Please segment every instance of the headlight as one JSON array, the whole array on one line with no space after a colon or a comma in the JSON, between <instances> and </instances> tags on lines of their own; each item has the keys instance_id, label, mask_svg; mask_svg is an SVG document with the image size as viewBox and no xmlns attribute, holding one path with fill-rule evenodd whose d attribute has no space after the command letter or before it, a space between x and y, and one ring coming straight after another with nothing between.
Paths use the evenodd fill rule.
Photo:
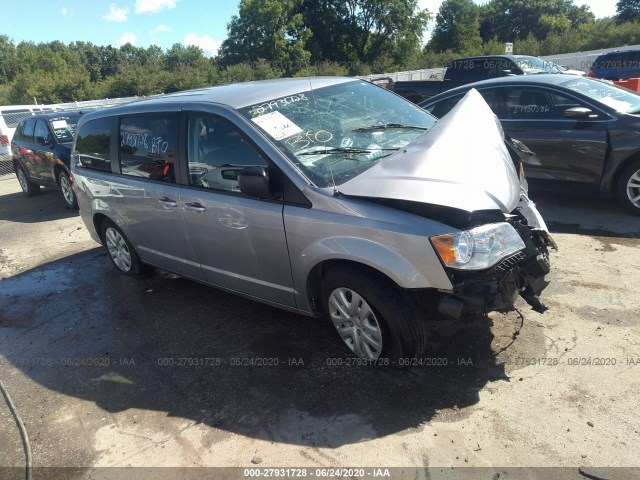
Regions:
<instances>
[{"instance_id":1,"label":"headlight","mask_svg":"<svg viewBox=\"0 0 640 480\"><path fill-rule=\"evenodd\" d=\"M501 260L525 248L524 243L515 229L509 223L497 223L482 226L466 231L431 237L431 241L440 258L447 267L464 270L480 270L490 268Z\"/></svg>"}]
</instances>

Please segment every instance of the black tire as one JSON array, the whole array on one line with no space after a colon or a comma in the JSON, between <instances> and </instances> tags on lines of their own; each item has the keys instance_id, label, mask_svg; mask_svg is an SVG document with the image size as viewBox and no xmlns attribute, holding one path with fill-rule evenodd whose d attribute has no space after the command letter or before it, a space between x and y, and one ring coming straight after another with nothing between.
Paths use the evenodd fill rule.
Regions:
<instances>
[{"instance_id":1,"label":"black tire","mask_svg":"<svg viewBox=\"0 0 640 480\"><path fill-rule=\"evenodd\" d=\"M146 270L145 265L141 262L140 258L131 244L124 234L116 224L110 220L106 219L102 222L101 233L101 237L110 259L115 268L121 273L126 275L133 276L139 275ZM129 253L129 261L127 261L124 251Z\"/></svg>"},{"instance_id":2,"label":"black tire","mask_svg":"<svg viewBox=\"0 0 640 480\"><path fill-rule=\"evenodd\" d=\"M616 189L617 196L627 210L637 215L640 215L640 187L640 161L635 161L624 169L618 178ZM631 201L636 198L635 202Z\"/></svg>"},{"instance_id":3,"label":"black tire","mask_svg":"<svg viewBox=\"0 0 640 480\"><path fill-rule=\"evenodd\" d=\"M378 365L388 365L394 367L403 367L409 364L410 359L419 357L426 348L427 339L426 322L418 317L416 308L404 298L399 288L394 284L384 278L373 275L366 271L351 267L337 267L328 271L324 276L321 288L322 305L329 320L338 328L337 324L332 319L332 314L339 316L334 304L330 305L330 297L334 291L341 288L350 289L364 299L371 309L381 329L382 347L379 352L379 357L374 361ZM341 339L347 348L353 353L368 360L373 359L358 354L343 336L338 332ZM349 322L354 329L353 323Z\"/></svg>"},{"instance_id":4,"label":"black tire","mask_svg":"<svg viewBox=\"0 0 640 480\"><path fill-rule=\"evenodd\" d=\"M16 175L22 190L28 197L36 195L40 193L40 186L30 180L24 169L21 165L18 165L16 169Z\"/></svg>"},{"instance_id":5,"label":"black tire","mask_svg":"<svg viewBox=\"0 0 640 480\"><path fill-rule=\"evenodd\" d=\"M72 184L68 174L65 171L61 170L58 175L57 181L60 188L62 192L64 201L69 209L78 210L79 208L76 195L72 188Z\"/></svg>"}]
</instances>

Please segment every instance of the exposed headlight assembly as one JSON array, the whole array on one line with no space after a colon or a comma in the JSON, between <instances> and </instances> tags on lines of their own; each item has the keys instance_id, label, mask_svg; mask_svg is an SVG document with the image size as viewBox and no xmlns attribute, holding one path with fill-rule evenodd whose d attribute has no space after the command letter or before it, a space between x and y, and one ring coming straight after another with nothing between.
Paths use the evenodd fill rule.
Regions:
<instances>
[{"instance_id":1,"label":"exposed headlight assembly","mask_svg":"<svg viewBox=\"0 0 640 480\"><path fill-rule=\"evenodd\" d=\"M480 270L490 268L505 258L525 248L524 243L515 229L509 223L497 223L480 226L466 231L432 237L430 239L442 262L448 267L463 270Z\"/></svg>"}]
</instances>

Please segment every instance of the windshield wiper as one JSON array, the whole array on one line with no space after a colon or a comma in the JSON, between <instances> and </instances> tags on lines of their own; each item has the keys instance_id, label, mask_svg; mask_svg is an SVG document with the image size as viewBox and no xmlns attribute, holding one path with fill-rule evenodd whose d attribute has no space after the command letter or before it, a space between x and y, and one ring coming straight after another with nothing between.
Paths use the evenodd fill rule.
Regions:
<instances>
[{"instance_id":1,"label":"windshield wiper","mask_svg":"<svg viewBox=\"0 0 640 480\"><path fill-rule=\"evenodd\" d=\"M390 150L394 151L400 148L387 148L365 149L354 148L340 147L335 148L319 149L317 150L304 152L297 154L298 156L309 155L337 154L366 154L371 153L375 151L381 151Z\"/></svg>"},{"instance_id":2,"label":"windshield wiper","mask_svg":"<svg viewBox=\"0 0 640 480\"><path fill-rule=\"evenodd\" d=\"M428 130L429 127L410 125L395 123L388 123L386 124L380 124L357 128L352 130L354 132L362 132L379 130L392 129L411 129Z\"/></svg>"}]
</instances>

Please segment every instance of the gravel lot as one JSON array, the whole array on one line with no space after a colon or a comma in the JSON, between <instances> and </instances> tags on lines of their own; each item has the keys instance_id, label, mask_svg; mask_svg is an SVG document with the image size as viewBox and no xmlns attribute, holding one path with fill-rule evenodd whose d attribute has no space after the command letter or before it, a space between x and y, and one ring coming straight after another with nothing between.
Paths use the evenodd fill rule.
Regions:
<instances>
[{"instance_id":1,"label":"gravel lot","mask_svg":"<svg viewBox=\"0 0 640 480\"><path fill-rule=\"evenodd\" d=\"M580 473L608 478L638 478L640 471L608 468L640 466L640 419L638 403L640 388L640 218L625 214L615 202L582 194L530 189L561 250L553 255L551 284L543 296L550 309L541 316L520 302L521 312L437 326L423 364L403 371L379 369L353 364L329 324L266 307L159 271L135 279L115 273L104 251L90 239L76 212L66 210L59 192L45 191L33 198L24 198L15 179L0 181L0 376L28 431L34 467L75 467L64 471L63 478L111 478L117 471L98 467L307 467L308 476L319 475L321 467L406 467L390 475L409 478L586 478ZM0 401L0 468L0 478L24 478L25 455L21 436L6 402ZM512 470L508 467L566 467L558 470ZM230 470L228 475L243 478L245 470Z\"/></svg>"}]
</instances>

